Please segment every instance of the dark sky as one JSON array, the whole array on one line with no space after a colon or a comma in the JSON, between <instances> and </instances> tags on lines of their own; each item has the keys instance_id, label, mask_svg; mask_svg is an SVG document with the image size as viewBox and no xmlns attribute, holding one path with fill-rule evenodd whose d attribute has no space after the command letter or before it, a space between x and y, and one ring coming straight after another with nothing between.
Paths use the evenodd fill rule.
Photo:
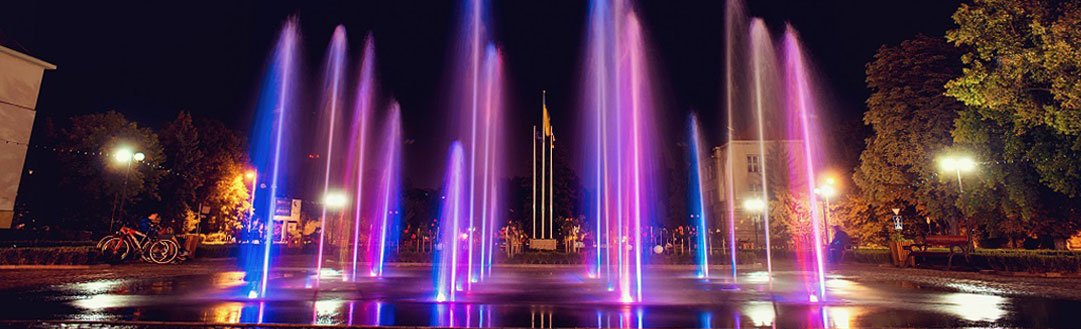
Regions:
<instances>
[{"instance_id":1,"label":"dark sky","mask_svg":"<svg viewBox=\"0 0 1081 329\"><path fill-rule=\"evenodd\" d=\"M358 50L368 30L376 36L380 84L402 104L406 137L416 141L406 159L410 164L406 174L416 177L418 185L437 185L440 174L425 164L442 162L444 141L434 131L446 128L432 116L442 110L441 98L450 67L450 49L456 39L459 1L386 1L33 1L6 1L0 5L0 43L58 65L58 70L46 73L38 104L39 118L52 117L60 124L69 116L114 109L146 125L160 127L182 110L219 119L247 136L257 90L269 51L283 21L292 14L300 19L308 71L318 68L334 27L342 23L348 30L351 49ZM866 1L753 0L747 5L750 15L764 17L773 30L780 31L787 20L797 28L830 92L830 115L841 131L861 138L866 131L859 122L868 92L864 83L864 65L882 44L894 44L921 33L940 37L952 24L950 17L958 3L939 0ZM539 105L540 89L549 89L549 104L557 127L575 127L575 106L588 2L563 0L495 0L491 9L496 41L505 53L510 117L508 131L522 133L521 143L528 143L528 131ZM671 125L681 125L690 108L701 114L706 130L720 134L723 29L724 2L720 0L642 0L637 3L652 51L662 103L660 114Z\"/></svg>"}]
</instances>

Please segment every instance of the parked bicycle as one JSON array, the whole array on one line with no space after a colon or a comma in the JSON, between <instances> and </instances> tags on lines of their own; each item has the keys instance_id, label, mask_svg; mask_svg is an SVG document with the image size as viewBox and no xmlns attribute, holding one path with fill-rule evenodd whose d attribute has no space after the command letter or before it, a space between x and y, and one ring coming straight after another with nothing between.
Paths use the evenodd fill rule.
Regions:
<instances>
[{"instance_id":1,"label":"parked bicycle","mask_svg":"<svg viewBox=\"0 0 1081 329\"><path fill-rule=\"evenodd\" d=\"M134 255L138 255L142 260L157 264L166 264L176 262L181 262L186 259L179 243L174 237L160 238L155 238L137 230L125 226L115 233L102 238L97 245L101 254L107 261L117 263L125 261Z\"/></svg>"}]
</instances>

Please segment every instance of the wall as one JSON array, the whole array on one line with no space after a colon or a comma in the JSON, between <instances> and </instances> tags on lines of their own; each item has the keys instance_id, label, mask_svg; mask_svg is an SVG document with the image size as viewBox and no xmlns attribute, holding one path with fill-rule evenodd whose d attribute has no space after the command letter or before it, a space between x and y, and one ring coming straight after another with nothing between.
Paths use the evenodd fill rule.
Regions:
<instances>
[{"instance_id":1,"label":"wall","mask_svg":"<svg viewBox=\"0 0 1081 329\"><path fill-rule=\"evenodd\" d=\"M15 199L18 190L35 116L35 109L44 69L56 69L53 65L35 59L7 48L0 46L0 229L11 229Z\"/></svg>"}]
</instances>

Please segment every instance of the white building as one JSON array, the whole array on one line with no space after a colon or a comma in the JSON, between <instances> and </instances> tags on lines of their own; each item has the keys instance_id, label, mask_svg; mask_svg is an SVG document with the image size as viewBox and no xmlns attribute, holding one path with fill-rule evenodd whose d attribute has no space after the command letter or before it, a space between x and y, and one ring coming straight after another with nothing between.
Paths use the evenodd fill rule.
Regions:
<instances>
[{"instance_id":1,"label":"white building","mask_svg":"<svg viewBox=\"0 0 1081 329\"><path fill-rule=\"evenodd\" d=\"M704 193L707 201L706 208L712 227L720 228L722 232L727 232L728 201L735 202L736 238L741 243L762 245L764 232L759 222L759 217L743 208L743 202L748 198L761 199L763 185L761 174L786 175L803 161L803 142L799 140L776 140L766 141L764 145L765 155L757 140L735 140L728 143L712 148L709 159L704 159L701 163L706 164L704 176ZM726 153L730 147L733 153L731 173L726 171ZM732 185L730 190L726 185L727 177L731 177ZM762 168L763 156L766 168Z\"/></svg>"},{"instance_id":2,"label":"white building","mask_svg":"<svg viewBox=\"0 0 1081 329\"><path fill-rule=\"evenodd\" d=\"M54 70L56 66L0 45L0 229L11 229L14 212L14 203L19 186L36 112L36 104L44 70Z\"/></svg>"}]
</instances>

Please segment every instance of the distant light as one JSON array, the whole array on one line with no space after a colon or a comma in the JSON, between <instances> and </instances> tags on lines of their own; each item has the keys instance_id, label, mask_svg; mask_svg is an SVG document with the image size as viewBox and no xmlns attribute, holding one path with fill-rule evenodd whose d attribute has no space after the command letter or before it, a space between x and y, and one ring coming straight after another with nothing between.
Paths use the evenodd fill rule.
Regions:
<instances>
[{"instance_id":1,"label":"distant light","mask_svg":"<svg viewBox=\"0 0 1081 329\"><path fill-rule=\"evenodd\" d=\"M143 161L145 158L145 154L141 152L138 152L133 155L133 159L136 161Z\"/></svg>"},{"instance_id":2,"label":"distant light","mask_svg":"<svg viewBox=\"0 0 1081 329\"><path fill-rule=\"evenodd\" d=\"M254 290L249 291L249 292L247 297L250 299L254 299L258 297L258 293Z\"/></svg>"},{"instance_id":3,"label":"distant light","mask_svg":"<svg viewBox=\"0 0 1081 329\"><path fill-rule=\"evenodd\" d=\"M115 150L113 155L114 159L118 162L125 163L131 161L133 157L133 151L128 148L120 148Z\"/></svg>"},{"instance_id":4,"label":"distant light","mask_svg":"<svg viewBox=\"0 0 1081 329\"><path fill-rule=\"evenodd\" d=\"M761 211L765 208L765 203L763 199L757 198L750 198L743 201L743 208L748 211L756 212Z\"/></svg>"},{"instance_id":5,"label":"distant light","mask_svg":"<svg viewBox=\"0 0 1081 329\"><path fill-rule=\"evenodd\" d=\"M245 173L245 177L250 180L250 179L254 179L256 176L256 172L253 170L249 170Z\"/></svg>"},{"instance_id":6,"label":"distant light","mask_svg":"<svg viewBox=\"0 0 1081 329\"><path fill-rule=\"evenodd\" d=\"M345 207L348 203L348 198L344 193L338 192L328 192L324 197L324 203L326 207L336 209Z\"/></svg>"}]
</instances>

